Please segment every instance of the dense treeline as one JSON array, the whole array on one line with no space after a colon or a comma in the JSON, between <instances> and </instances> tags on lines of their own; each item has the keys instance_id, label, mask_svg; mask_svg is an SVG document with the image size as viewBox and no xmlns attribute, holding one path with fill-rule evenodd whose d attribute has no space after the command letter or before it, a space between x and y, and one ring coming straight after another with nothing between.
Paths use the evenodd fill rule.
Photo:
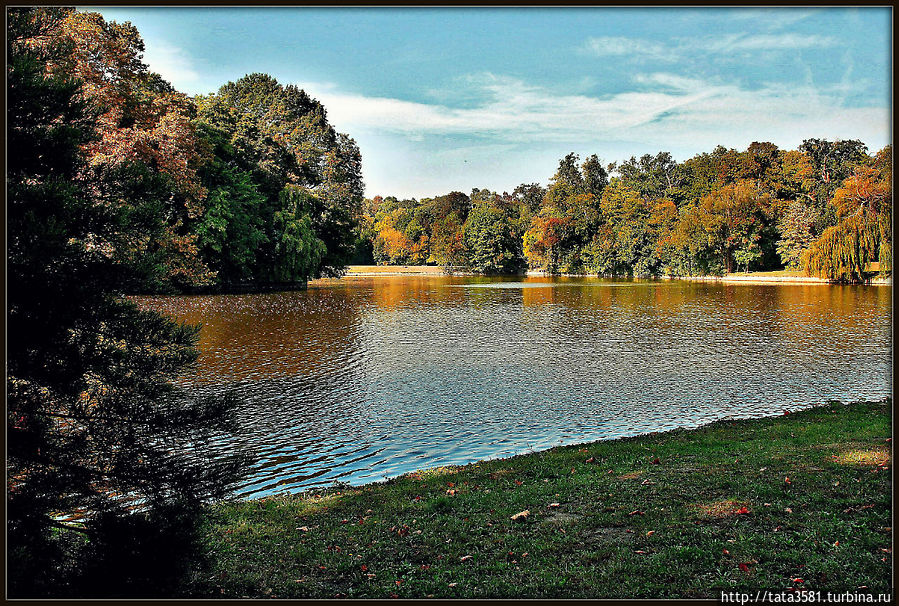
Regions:
<instances>
[{"instance_id":1,"label":"dense treeline","mask_svg":"<svg viewBox=\"0 0 899 606\"><path fill-rule=\"evenodd\" d=\"M871 157L862 142L808 139L796 150L782 150L772 143L755 143L742 152L720 146L678 164L666 151L604 166L594 154L581 163L574 153L563 158L547 189L537 184L521 184L510 195L475 189L469 196L459 192L421 200L374 197L363 202L358 248L378 264L424 263L463 267L488 274L532 268L557 273L646 276L719 274L742 270L800 269L835 280L857 281L872 273L872 262L881 274L891 274L891 146Z\"/></svg>"},{"instance_id":2,"label":"dense treeline","mask_svg":"<svg viewBox=\"0 0 899 606\"><path fill-rule=\"evenodd\" d=\"M267 75L253 74L225 85L212 95L190 98L178 92L142 62L143 43L137 30L128 23L106 22L99 14L68 10L29 45L35 48L57 47L65 50L46 64L47 73L71 75L80 82L80 99L96 110L95 137L80 148L86 157L85 173L90 173L104 204L123 209L130 218L115 241L103 243L110 255L134 267L127 289L161 291L205 287L252 286L275 283L302 283L311 276L337 275L352 253L352 225L363 194L360 153L352 139L333 130L322 105L294 86L283 86Z\"/></svg>"}]
</instances>

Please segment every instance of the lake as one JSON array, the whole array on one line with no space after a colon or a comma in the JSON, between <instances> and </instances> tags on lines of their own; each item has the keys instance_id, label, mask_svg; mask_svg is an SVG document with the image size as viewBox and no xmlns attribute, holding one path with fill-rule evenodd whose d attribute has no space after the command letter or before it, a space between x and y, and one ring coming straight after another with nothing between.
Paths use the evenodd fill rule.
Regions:
<instances>
[{"instance_id":1,"label":"lake","mask_svg":"<svg viewBox=\"0 0 899 606\"><path fill-rule=\"evenodd\" d=\"M815 284L731 284L682 281L622 281L580 278L501 278L430 276L386 276L317 281L304 291L265 294L134 297L139 304L203 326L198 366L178 381L190 391L206 394L232 390L241 402L238 445L260 457L238 494L251 497L323 487L338 481L353 484L376 481L419 469L513 455L568 444L702 425L718 419L775 415L831 400L881 399L891 394L891 288L887 286L834 286Z\"/></svg>"}]
</instances>

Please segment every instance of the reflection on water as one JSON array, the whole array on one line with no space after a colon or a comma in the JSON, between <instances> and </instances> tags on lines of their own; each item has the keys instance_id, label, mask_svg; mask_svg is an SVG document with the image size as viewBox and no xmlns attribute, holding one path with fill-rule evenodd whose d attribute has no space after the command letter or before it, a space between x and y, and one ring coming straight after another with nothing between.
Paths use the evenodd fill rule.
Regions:
<instances>
[{"instance_id":1,"label":"reflection on water","mask_svg":"<svg viewBox=\"0 0 899 606\"><path fill-rule=\"evenodd\" d=\"M373 481L421 468L510 455L551 446L703 424L719 418L761 416L835 399L879 399L890 394L891 370L890 312L891 288L864 286L714 284L698 282L652 282L579 279L389 276L322 281L301 292L243 295L140 297L137 302L190 323L203 323L198 369L180 380L189 389L210 394L232 389L242 402L239 444L261 458L240 492L249 497L326 485L338 480L351 483Z\"/></svg>"}]
</instances>

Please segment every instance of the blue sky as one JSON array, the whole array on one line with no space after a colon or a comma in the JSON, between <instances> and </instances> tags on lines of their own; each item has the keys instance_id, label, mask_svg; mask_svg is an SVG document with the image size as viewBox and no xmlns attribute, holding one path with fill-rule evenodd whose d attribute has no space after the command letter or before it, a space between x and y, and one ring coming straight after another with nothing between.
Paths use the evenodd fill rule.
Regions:
<instances>
[{"instance_id":1,"label":"blue sky","mask_svg":"<svg viewBox=\"0 0 899 606\"><path fill-rule=\"evenodd\" d=\"M208 93L251 72L266 72L285 84L295 83L325 104L332 125L356 139L362 152L366 194L426 197L457 190L468 193L473 187L510 191L521 182L548 182L562 156L573 151L583 157L595 153L605 162L668 150L680 161L721 144L743 150L751 141L770 141L793 150L806 138L861 139L873 152L891 142L891 9L759 9L464 8L104 8L94 9L109 20L133 22L146 43L145 61L185 94Z\"/></svg>"}]
</instances>

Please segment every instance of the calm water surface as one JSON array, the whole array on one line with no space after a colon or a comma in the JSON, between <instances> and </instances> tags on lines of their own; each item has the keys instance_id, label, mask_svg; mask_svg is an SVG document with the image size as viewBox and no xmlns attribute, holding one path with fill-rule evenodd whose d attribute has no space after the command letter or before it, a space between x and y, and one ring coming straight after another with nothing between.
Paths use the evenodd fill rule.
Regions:
<instances>
[{"instance_id":1,"label":"calm water surface","mask_svg":"<svg viewBox=\"0 0 899 606\"><path fill-rule=\"evenodd\" d=\"M323 281L302 292L243 295L140 297L137 302L190 323L203 323L199 366L180 381L191 390L203 393L235 392L241 403L238 444L260 458L239 492L246 497L325 486L340 481L354 484L375 481L418 469L512 455L559 445L704 424L717 419L777 414L830 400L880 399L891 394L891 287L878 286L762 285L572 279L387 276Z\"/></svg>"}]
</instances>

